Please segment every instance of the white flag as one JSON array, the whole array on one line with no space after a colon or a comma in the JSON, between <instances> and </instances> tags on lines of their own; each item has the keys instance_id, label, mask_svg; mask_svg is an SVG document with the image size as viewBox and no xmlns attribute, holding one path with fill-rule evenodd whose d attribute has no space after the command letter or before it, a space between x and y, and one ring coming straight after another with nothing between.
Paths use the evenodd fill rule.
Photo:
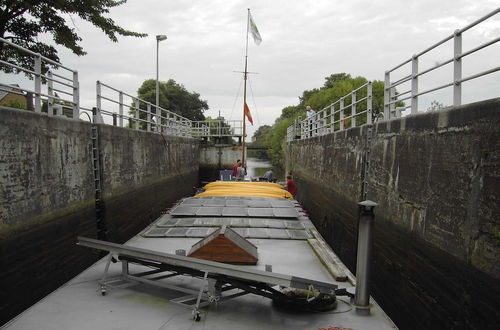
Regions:
<instances>
[{"instance_id":1,"label":"white flag","mask_svg":"<svg viewBox=\"0 0 500 330\"><path fill-rule=\"evenodd\" d=\"M253 37L255 43L258 45L262 42L262 39L259 32L257 27L254 21L250 12L249 13L250 25L249 27Z\"/></svg>"}]
</instances>

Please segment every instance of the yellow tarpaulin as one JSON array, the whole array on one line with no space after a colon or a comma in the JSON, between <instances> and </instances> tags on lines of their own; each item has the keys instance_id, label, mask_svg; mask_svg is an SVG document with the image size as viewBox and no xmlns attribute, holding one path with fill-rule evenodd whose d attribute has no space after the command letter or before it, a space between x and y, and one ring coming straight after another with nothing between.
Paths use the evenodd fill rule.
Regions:
<instances>
[{"instance_id":1,"label":"yellow tarpaulin","mask_svg":"<svg viewBox=\"0 0 500 330\"><path fill-rule=\"evenodd\" d=\"M218 182L213 182L204 186L205 192L196 195L196 197L230 196L253 197L261 197L280 198L293 199L293 196L279 185L275 183L263 182L245 182L223 181Z\"/></svg>"}]
</instances>

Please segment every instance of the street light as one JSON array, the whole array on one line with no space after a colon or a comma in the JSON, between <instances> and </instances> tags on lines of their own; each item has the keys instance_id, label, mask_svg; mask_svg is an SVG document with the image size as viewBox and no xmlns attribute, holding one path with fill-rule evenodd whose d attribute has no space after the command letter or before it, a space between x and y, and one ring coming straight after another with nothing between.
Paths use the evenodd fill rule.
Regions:
<instances>
[{"instance_id":1,"label":"street light","mask_svg":"<svg viewBox=\"0 0 500 330\"><path fill-rule=\"evenodd\" d=\"M158 130L160 130L161 120L161 115L159 107L159 42L167 39L167 35L156 35L157 45L157 51L156 72L156 108L157 126Z\"/></svg>"}]
</instances>

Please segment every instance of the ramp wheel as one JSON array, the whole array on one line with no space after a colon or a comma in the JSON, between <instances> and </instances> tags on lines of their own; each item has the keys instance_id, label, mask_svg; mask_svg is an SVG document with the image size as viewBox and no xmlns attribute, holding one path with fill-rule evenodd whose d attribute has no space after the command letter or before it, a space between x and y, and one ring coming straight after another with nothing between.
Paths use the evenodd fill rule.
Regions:
<instances>
[{"instance_id":1,"label":"ramp wheel","mask_svg":"<svg viewBox=\"0 0 500 330\"><path fill-rule=\"evenodd\" d=\"M101 290L99 291L101 291L101 295L104 296L106 295L106 288L103 286L101 286Z\"/></svg>"}]
</instances>

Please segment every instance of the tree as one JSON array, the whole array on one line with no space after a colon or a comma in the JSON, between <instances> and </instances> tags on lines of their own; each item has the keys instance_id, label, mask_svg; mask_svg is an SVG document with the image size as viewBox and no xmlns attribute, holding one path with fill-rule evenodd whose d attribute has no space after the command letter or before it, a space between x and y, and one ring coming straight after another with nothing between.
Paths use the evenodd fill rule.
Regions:
<instances>
[{"instance_id":1,"label":"tree","mask_svg":"<svg viewBox=\"0 0 500 330\"><path fill-rule=\"evenodd\" d=\"M443 103L438 102L437 100L433 100L430 105L427 109L429 111L436 111L444 108L445 107Z\"/></svg>"},{"instance_id":2,"label":"tree","mask_svg":"<svg viewBox=\"0 0 500 330\"><path fill-rule=\"evenodd\" d=\"M252 139L254 141L262 141L262 139L266 137L267 134L269 134L272 128L270 125L261 125L254 133ZM264 143L263 145L265 145Z\"/></svg>"},{"instance_id":3,"label":"tree","mask_svg":"<svg viewBox=\"0 0 500 330\"><path fill-rule=\"evenodd\" d=\"M170 111L194 121L200 121L205 120L203 113L204 111L209 109L207 101L200 99L200 94L187 91L185 87L181 84L179 84L172 79L171 79L166 82L159 82L159 103L160 107ZM152 79L149 79L144 81L137 91L138 97L139 98L153 104L156 104L156 80ZM140 106L141 109L146 110L147 106L141 101ZM145 119L146 115L142 110L140 113L140 118ZM129 113L134 114L133 108ZM150 110L155 114L155 109Z\"/></svg>"},{"instance_id":4,"label":"tree","mask_svg":"<svg viewBox=\"0 0 500 330\"><path fill-rule=\"evenodd\" d=\"M284 154L283 147L286 140L287 129L294 121L298 116L305 118L305 109L306 105L310 105L317 111L329 106L354 90L365 84L368 80L363 77L357 77L353 78L350 74L342 73L338 73L325 77L325 82L322 87L304 91L299 98L299 104L295 106L288 106L282 109L282 114L276 120L271 129L265 132L259 137L260 141L266 141L271 148L268 153L275 165L283 166ZM384 83L381 81L372 81L372 119L375 119L383 110L384 101L383 97L384 91ZM344 111L345 116L349 117L351 113L351 109L350 105L352 101L351 97L344 97L344 105L348 107ZM356 119L356 126L362 125L367 122L366 113L359 115ZM366 100L357 103L357 114L366 110L367 104ZM361 100L365 98L367 93L366 87L357 92L357 99ZM336 113L334 120L338 122L335 125L335 129L339 129L340 123L340 114ZM404 102L398 102L395 106L404 106ZM351 119L346 120L347 127L350 127Z\"/></svg>"},{"instance_id":5,"label":"tree","mask_svg":"<svg viewBox=\"0 0 500 330\"><path fill-rule=\"evenodd\" d=\"M59 62L57 51L54 47L38 41L38 34L47 33L52 35L54 42L67 48L78 56L87 54L79 44L82 39L76 32L76 28L70 27L63 15L68 15L71 21L73 14L92 24L103 31L112 41L117 42L117 35L127 36L144 37L148 35L127 30L115 24L113 20L104 16L111 8L124 4L127 0L89 0L67 1L32 0L0 0L0 36L34 52L38 53L55 61ZM30 57L16 49L0 42L0 58L23 67L32 67L32 61ZM20 71L3 65L2 68L5 72ZM43 72L47 71L48 67L44 62Z\"/></svg>"},{"instance_id":6,"label":"tree","mask_svg":"<svg viewBox=\"0 0 500 330\"><path fill-rule=\"evenodd\" d=\"M325 78L325 82L323 88L330 88L334 87L334 84L340 81L349 80L347 79L352 79L350 75L351 74L342 73L338 73L336 74L331 74L330 76L326 77Z\"/></svg>"}]
</instances>

